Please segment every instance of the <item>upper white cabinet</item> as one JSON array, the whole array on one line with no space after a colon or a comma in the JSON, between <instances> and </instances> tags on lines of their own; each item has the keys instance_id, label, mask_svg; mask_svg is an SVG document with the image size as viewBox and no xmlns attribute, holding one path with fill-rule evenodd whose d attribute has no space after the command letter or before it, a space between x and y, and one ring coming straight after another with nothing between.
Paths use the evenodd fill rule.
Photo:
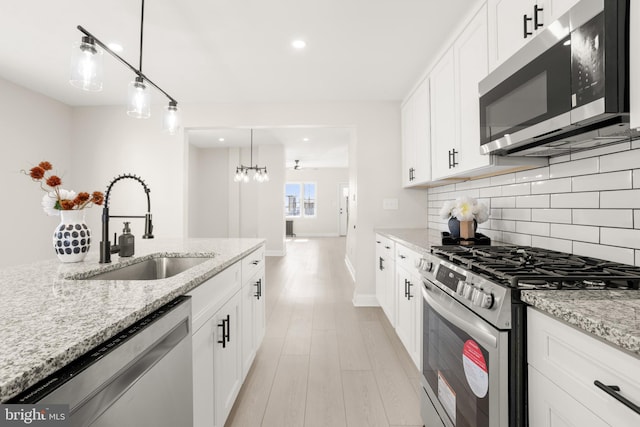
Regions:
<instances>
[{"instance_id":1,"label":"upper white cabinet","mask_svg":"<svg viewBox=\"0 0 640 427\"><path fill-rule=\"evenodd\" d=\"M431 179L430 140L430 111L429 83L426 79L416 89L402 107L401 115L402 123L402 181L404 187L411 187L428 183Z\"/></svg>"},{"instance_id":2,"label":"upper white cabinet","mask_svg":"<svg viewBox=\"0 0 640 427\"><path fill-rule=\"evenodd\" d=\"M640 4L637 2L631 2L630 7L630 96L630 128L636 128L640 127Z\"/></svg>"},{"instance_id":3,"label":"upper white cabinet","mask_svg":"<svg viewBox=\"0 0 640 427\"><path fill-rule=\"evenodd\" d=\"M489 48L489 68L493 70L539 33L546 26L563 14L580 0L488 0Z\"/></svg>"},{"instance_id":4,"label":"upper white cabinet","mask_svg":"<svg viewBox=\"0 0 640 427\"><path fill-rule=\"evenodd\" d=\"M456 119L454 57L452 48L450 48L435 66L430 75L431 101L431 128L432 144L431 148L432 154L432 178L436 180L451 175L456 166L455 158L460 156L460 148L455 129Z\"/></svg>"}]
</instances>

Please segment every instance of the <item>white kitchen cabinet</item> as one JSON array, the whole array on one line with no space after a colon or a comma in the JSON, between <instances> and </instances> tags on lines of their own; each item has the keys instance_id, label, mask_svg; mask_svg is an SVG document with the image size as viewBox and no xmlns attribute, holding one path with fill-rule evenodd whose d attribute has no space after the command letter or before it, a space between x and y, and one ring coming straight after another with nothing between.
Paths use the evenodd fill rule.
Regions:
<instances>
[{"instance_id":1,"label":"white kitchen cabinet","mask_svg":"<svg viewBox=\"0 0 640 427\"><path fill-rule=\"evenodd\" d=\"M396 302L395 279L395 263L394 259L395 247L395 242L379 234L376 234L376 291L376 296L379 304L383 310L392 326L396 325Z\"/></svg>"},{"instance_id":2,"label":"white kitchen cabinet","mask_svg":"<svg viewBox=\"0 0 640 427\"><path fill-rule=\"evenodd\" d=\"M404 188L427 184L431 179L430 140L430 107L429 84L428 79L422 82L405 102L401 109L402 131L402 180Z\"/></svg>"},{"instance_id":3,"label":"white kitchen cabinet","mask_svg":"<svg viewBox=\"0 0 640 427\"><path fill-rule=\"evenodd\" d=\"M630 47L629 51L630 57L630 125L631 129L640 128L640 4L637 2L631 2L630 7Z\"/></svg>"},{"instance_id":4,"label":"white kitchen cabinet","mask_svg":"<svg viewBox=\"0 0 640 427\"><path fill-rule=\"evenodd\" d=\"M489 36L489 69L493 70L537 35L544 28L563 14L580 0L487 0L488 14Z\"/></svg>"},{"instance_id":5,"label":"white kitchen cabinet","mask_svg":"<svg viewBox=\"0 0 640 427\"><path fill-rule=\"evenodd\" d=\"M640 360L573 327L555 319L532 308L527 308L527 348L529 380L529 410L530 426L614 426L619 427L640 425L640 415L611 396L594 384L596 380L607 386L616 386L620 388L617 393L635 404L640 406Z\"/></svg>"},{"instance_id":6,"label":"white kitchen cabinet","mask_svg":"<svg viewBox=\"0 0 640 427\"><path fill-rule=\"evenodd\" d=\"M421 291L422 281L413 264L414 263L411 251L398 244L396 250L396 288L397 312L395 331L417 368L421 369L422 364L421 360L422 340L422 300ZM411 267L407 268L409 264Z\"/></svg>"},{"instance_id":7,"label":"white kitchen cabinet","mask_svg":"<svg viewBox=\"0 0 640 427\"><path fill-rule=\"evenodd\" d=\"M450 48L434 67L430 75L431 112L431 145L432 177L434 181L452 174L452 169L455 169L455 156L459 156L459 146L456 136L455 126L456 122L454 57L452 48Z\"/></svg>"},{"instance_id":8,"label":"white kitchen cabinet","mask_svg":"<svg viewBox=\"0 0 640 427\"><path fill-rule=\"evenodd\" d=\"M265 298L264 298L266 287L264 265L254 272L254 276L243 280L242 293L242 378L245 378L255 358L256 353L262 342L265 332Z\"/></svg>"}]
</instances>

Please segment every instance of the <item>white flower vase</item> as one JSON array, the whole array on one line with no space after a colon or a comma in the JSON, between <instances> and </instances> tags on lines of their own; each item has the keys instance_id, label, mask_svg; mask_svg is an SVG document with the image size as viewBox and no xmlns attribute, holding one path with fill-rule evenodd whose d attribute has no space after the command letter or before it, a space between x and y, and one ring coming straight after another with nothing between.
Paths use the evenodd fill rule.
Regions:
<instances>
[{"instance_id":1,"label":"white flower vase","mask_svg":"<svg viewBox=\"0 0 640 427\"><path fill-rule=\"evenodd\" d=\"M61 222L56 228L53 234L53 243L54 249L60 261L66 263L79 262L83 260L89 251L91 240L91 232L85 222L85 215L84 210L60 210Z\"/></svg>"}]
</instances>

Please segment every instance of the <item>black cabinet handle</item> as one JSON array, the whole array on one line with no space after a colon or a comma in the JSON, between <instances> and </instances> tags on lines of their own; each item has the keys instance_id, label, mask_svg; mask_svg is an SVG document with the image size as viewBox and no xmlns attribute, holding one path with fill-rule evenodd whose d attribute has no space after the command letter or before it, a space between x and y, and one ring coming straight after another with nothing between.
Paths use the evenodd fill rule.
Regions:
<instances>
[{"instance_id":1,"label":"black cabinet handle","mask_svg":"<svg viewBox=\"0 0 640 427\"><path fill-rule=\"evenodd\" d=\"M385 246L386 249L390 249L390 246Z\"/></svg>"},{"instance_id":2,"label":"black cabinet handle","mask_svg":"<svg viewBox=\"0 0 640 427\"><path fill-rule=\"evenodd\" d=\"M450 149L448 152L448 168L451 169L452 167L452 154Z\"/></svg>"},{"instance_id":3,"label":"black cabinet handle","mask_svg":"<svg viewBox=\"0 0 640 427\"><path fill-rule=\"evenodd\" d=\"M406 279L404 279L404 287L405 285L404 296L407 297L408 295L408 287L409 281Z\"/></svg>"},{"instance_id":4,"label":"black cabinet handle","mask_svg":"<svg viewBox=\"0 0 640 427\"><path fill-rule=\"evenodd\" d=\"M381 257L379 257L379 269L380 271L384 270L384 264L383 266L384 259Z\"/></svg>"},{"instance_id":5,"label":"black cabinet handle","mask_svg":"<svg viewBox=\"0 0 640 427\"><path fill-rule=\"evenodd\" d=\"M606 385L596 379L593 384L632 410L640 415L640 407L629 400L617 392L620 392L620 387L613 385Z\"/></svg>"},{"instance_id":6,"label":"black cabinet handle","mask_svg":"<svg viewBox=\"0 0 640 427\"><path fill-rule=\"evenodd\" d=\"M411 287L414 285L409 281L407 281L407 293L406 295L408 300L409 300L414 296L412 295L411 294Z\"/></svg>"},{"instance_id":7,"label":"black cabinet handle","mask_svg":"<svg viewBox=\"0 0 640 427\"><path fill-rule=\"evenodd\" d=\"M400 259L404 259L407 257L401 254L399 256Z\"/></svg>"},{"instance_id":8,"label":"black cabinet handle","mask_svg":"<svg viewBox=\"0 0 640 427\"><path fill-rule=\"evenodd\" d=\"M262 286L261 288L262 282L261 284L262 279L259 279L255 284L254 282L254 286L256 286L256 293L253 295L259 300L262 295Z\"/></svg>"},{"instance_id":9,"label":"black cabinet handle","mask_svg":"<svg viewBox=\"0 0 640 427\"><path fill-rule=\"evenodd\" d=\"M526 39L529 36L533 35L533 32L529 32L527 23L528 21L532 21L532 18L528 17L525 13L523 16L523 24L524 30L523 28L524 33L523 37Z\"/></svg>"},{"instance_id":10,"label":"black cabinet handle","mask_svg":"<svg viewBox=\"0 0 640 427\"><path fill-rule=\"evenodd\" d=\"M544 8L540 7L539 8L537 4L535 5L534 6L534 22L533 29L536 30L544 25L539 18L539 12L543 12Z\"/></svg>"},{"instance_id":11,"label":"black cabinet handle","mask_svg":"<svg viewBox=\"0 0 640 427\"><path fill-rule=\"evenodd\" d=\"M222 344L222 348L226 348L226 335L227 337L226 330L226 319L223 319L217 326L222 328L222 334L220 335L221 339L218 339L218 343Z\"/></svg>"},{"instance_id":12,"label":"black cabinet handle","mask_svg":"<svg viewBox=\"0 0 640 427\"><path fill-rule=\"evenodd\" d=\"M381 243L381 241L377 241L376 239L376 243L379 244Z\"/></svg>"},{"instance_id":13,"label":"black cabinet handle","mask_svg":"<svg viewBox=\"0 0 640 427\"><path fill-rule=\"evenodd\" d=\"M230 342L230 315L227 315L225 320L226 324L226 329L224 339L225 337L226 342Z\"/></svg>"},{"instance_id":14,"label":"black cabinet handle","mask_svg":"<svg viewBox=\"0 0 640 427\"><path fill-rule=\"evenodd\" d=\"M252 265L257 266L260 262L260 260L255 260L251 262Z\"/></svg>"},{"instance_id":15,"label":"black cabinet handle","mask_svg":"<svg viewBox=\"0 0 640 427\"><path fill-rule=\"evenodd\" d=\"M458 165L458 161L456 159L456 154L459 154L459 152L454 149L453 149L451 153L452 153L452 166L450 167L456 167Z\"/></svg>"}]
</instances>

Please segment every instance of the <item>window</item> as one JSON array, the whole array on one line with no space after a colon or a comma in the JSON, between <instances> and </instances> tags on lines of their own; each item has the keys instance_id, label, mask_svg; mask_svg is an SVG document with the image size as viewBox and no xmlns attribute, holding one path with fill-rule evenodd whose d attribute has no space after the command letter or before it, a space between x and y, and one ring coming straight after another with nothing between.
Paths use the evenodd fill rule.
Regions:
<instances>
[{"instance_id":1,"label":"window","mask_svg":"<svg viewBox=\"0 0 640 427\"><path fill-rule=\"evenodd\" d=\"M316 201L316 183L286 183L285 188L285 215L288 217L315 217L317 208Z\"/></svg>"}]
</instances>

